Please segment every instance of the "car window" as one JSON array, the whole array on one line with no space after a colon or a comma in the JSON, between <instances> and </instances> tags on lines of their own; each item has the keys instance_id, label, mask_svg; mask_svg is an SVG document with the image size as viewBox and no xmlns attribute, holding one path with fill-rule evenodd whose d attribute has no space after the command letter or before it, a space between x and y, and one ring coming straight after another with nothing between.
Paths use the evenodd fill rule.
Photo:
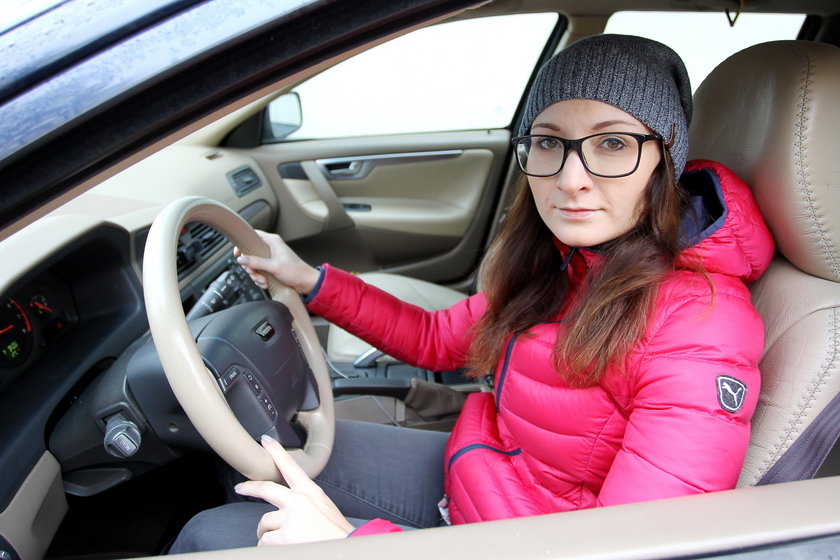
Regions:
<instances>
[{"instance_id":1,"label":"car window","mask_svg":"<svg viewBox=\"0 0 840 560\"><path fill-rule=\"evenodd\" d=\"M290 139L320 138L506 127L510 124L519 101L549 37L558 20L558 14L527 14L521 15L490 17L452 22L421 29L360 54L312 78L293 90L299 95L302 109L302 125L285 138Z\"/></svg>"},{"instance_id":2,"label":"car window","mask_svg":"<svg viewBox=\"0 0 840 560\"><path fill-rule=\"evenodd\" d=\"M606 25L605 33L638 35L659 41L673 48L685 62L693 91L697 88L705 77L721 62L732 54L752 45L773 40L796 39L805 19L805 14L767 14L741 13L731 26L724 12L704 13L676 12L636 12L626 11L613 14ZM736 18L731 12L730 17Z\"/></svg>"}]
</instances>

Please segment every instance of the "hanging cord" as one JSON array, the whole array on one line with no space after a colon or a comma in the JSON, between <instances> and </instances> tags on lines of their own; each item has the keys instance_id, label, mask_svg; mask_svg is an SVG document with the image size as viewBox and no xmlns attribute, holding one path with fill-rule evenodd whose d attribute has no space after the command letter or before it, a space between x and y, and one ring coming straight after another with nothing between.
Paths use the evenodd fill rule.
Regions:
<instances>
[{"instance_id":1,"label":"hanging cord","mask_svg":"<svg viewBox=\"0 0 840 560\"><path fill-rule=\"evenodd\" d=\"M345 379L351 378L352 377L343 372L338 369L331 360L322 346L321 351L326 363L331 370L341 377Z\"/></svg>"},{"instance_id":2,"label":"hanging cord","mask_svg":"<svg viewBox=\"0 0 840 560\"><path fill-rule=\"evenodd\" d=\"M735 24L739 16L740 16L744 9L745 4L745 0L739 0L739 5L738 10L733 19L728 8L725 9L725 13L728 21L730 25L730 27L734 27Z\"/></svg>"},{"instance_id":3,"label":"hanging cord","mask_svg":"<svg viewBox=\"0 0 840 560\"><path fill-rule=\"evenodd\" d=\"M381 404L376 396L370 395L369 398L373 400L373 401L380 410L394 426L400 427L399 422L390 414L386 410L382 404Z\"/></svg>"},{"instance_id":4,"label":"hanging cord","mask_svg":"<svg viewBox=\"0 0 840 560\"><path fill-rule=\"evenodd\" d=\"M328 356L322 346L321 351L328 366L334 373L345 379L349 379L353 376L348 375L337 368L330 358ZM375 396L371 395L369 397L380 410L387 419L395 426L400 426L399 422L390 414L387 411Z\"/></svg>"}]
</instances>

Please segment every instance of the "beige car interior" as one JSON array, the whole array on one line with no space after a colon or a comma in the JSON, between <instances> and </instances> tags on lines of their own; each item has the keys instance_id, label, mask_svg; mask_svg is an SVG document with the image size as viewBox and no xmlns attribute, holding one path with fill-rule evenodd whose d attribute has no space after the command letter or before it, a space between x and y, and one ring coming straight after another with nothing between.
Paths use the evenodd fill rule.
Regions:
<instances>
[{"instance_id":1,"label":"beige car interior","mask_svg":"<svg viewBox=\"0 0 840 560\"><path fill-rule=\"evenodd\" d=\"M475 383L464 383L453 386L414 383L412 389L404 399L380 395L356 396L346 397L335 402L336 417L380 423L394 423L405 426L450 430L463 403L463 395L454 394L477 391L490 390L488 386ZM446 309L466 297L465 293L448 287L403 275L390 273L372 272L358 275L367 282L401 299L430 311ZM396 360L374 348L369 344L333 324L329 324L326 345L328 357L332 363L348 363L371 366L379 362L391 362Z\"/></svg>"},{"instance_id":2,"label":"beige car interior","mask_svg":"<svg viewBox=\"0 0 840 560\"><path fill-rule=\"evenodd\" d=\"M275 178L273 185L279 208L277 232L307 261L318 264L327 262L358 272L387 269L437 282L451 281L467 276L483 246L485 228L493 209L493 191L499 182L508 147L509 132L501 130L371 137L357 140L352 143L328 139L263 145L250 152L266 174Z\"/></svg>"},{"instance_id":3,"label":"beige car interior","mask_svg":"<svg viewBox=\"0 0 840 560\"><path fill-rule=\"evenodd\" d=\"M832 402L840 391L840 222L840 159L833 153L840 125L840 48L813 42L781 41L748 48L720 64L696 91L689 157L719 160L750 184L777 243L777 255L767 273L751 287L755 305L764 319L766 336L762 388L747 459L736 491L457 527L292 546L283 552L299 559L391 557L426 559L432 556L482 558L648 558L684 556L763 545L770 535L779 542L839 533L840 457L831 454L815 480L787 482L786 472L772 469L787 452L811 452L815 446L798 447L806 439L818 438L809 427L840 405ZM256 228L269 229L273 223L314 264L327 261L343 267L343 254L362 254L364 280L427 310L445 309L466 296L469 285L444 286L449 279L467 277L470 258L484 250L487 223L498 222L491 189L503 181L510 190L512 171L504 166L510 132L503 130L361 139L353 146L329 139L296 152L295 143L262 146L247 153L180 142L84 195L98 204L82 206L73 202L30 228L45 239L56 226L79 236L108 219L132 231L151 221L171 199L200 194L231 206ZM68 507L59 464L48 451L23 483L17 496L0 516L0 532L26 560L42 559ZM362 396L338 400L313 421L319 425L342 417L446 430L460 401L452 394L489 388L472 383L429 395L412 388L419 409L438 413L445 421L425 419L399 398ZM322 377L334 363L352 363L362 356L382 364L393 360L337 327L314 320L317 333L299 316L308 361ZM230 167L231 162L254 164L263 186L238 200L218 178L216 166ZM146 178L175 160L188 163L187 188L175 191ZM276 550L265 547L243 551L220 551L189 556L204 559L276 558ZM306 452L314 473L322 466L331 444L331 432L318 430L319 438ZM603 30L604 17L574 18L570 40ZM409 263L400 263L399 254L419 238L436 240ZM249 464L265 462L252 440L246 444L239 438L233 453L246 453ZM11 239L3 242L33 264L44 257ZM274 179L280 166L299 163L302 172ZM426 198L417 198L417 182L439 184ZM330 170L360 169L365 173L330 176ZM394 194L387 185L405 181L405 193ZM353 211L354 204L372 204L371 212ZM449 180L470 185L458 195ZM276 285L270 291L274 299L286 297ZM406 163L414 170L410 181L403 178ZM350 236L341 226L362 226ZM384 261L389 272L372 272ZM321 359L319 343L324 346L328 360ZM137 192L137 181L145 181L146 188ZM201 269L180 281L188 283ZM230 422L224 430L238 431ZM440 219L429 223L430 212Z\"/></svg>"},{"instance_id":4,"label":"beige car interior","mask_svg":"<svg viewBox=\"0 0 840 560\"><path fill-rule=\"evenodd\" d=\"M358 275L368 283L377 287L403 300L423 308L428 311L433 311L447 309L462 299L466 297L465 293L437 284L402 275L378 272L372 272ZM331 324L327 344L327 353L331 360L338 362L353 362L370 351L371 346L360 339ZM378 359L394 359L387 356Z\"/></svg>"},{"instance_id":5,"label":"beige car interior","mask_svg":"<svg viewBox=\"0 0 840 560\"><path fill-rule=\"evenodd\" d=\"M781 41L752 47L728 59L710 74L695 94L695 112L690 133L691 157L723 162L751 185L766 220L777 241L778 254L767 273L752 286L754 302L766 325L766 350L762 362L763 384L759 408L753 420L753 436L739 486L755 486L840 391L838 320L840 301L840 263L833 214L837 210L838 170L832 148L840 118L836 97L840 89L840 48L812 42ZM465 296L462 292L397 275L376 273L361 276L377 287L428 310L444 309ZM332 325L328 345L329 357L339 361L351 360L370 352L370 346ZM838 474L838 465L828 462L823 472Z\"/></svg>"},{"instance_id":6,"label":"beige car interior","mask_svg":"<svg viewBox=\"0 0 840 560\"><path fill-rule=\"evenodd\" d=\"M832 215L838 208L838 169L832 147L840 117L836 96L840 90L840 48L813 42L783 41L756 46L735 55L714 69L695 94L695 111L690 132L690 159L711 159L726 164L751 186L777 243L778 254L767 273L752 286L754 302L766 325L766 350L762 362L763 384L759 408L753 420L753 436L739 486L756 485L840 391L838 314L840 310L840 254ZM363 276L375 286L428 310L444 309L465 296L462 292L396 275L377 273ZM338 361L352 360L371 351L369 345L332 325L329 336L328 355ZM839 474L838 465L827 464L832 474Z\"/></svg>"},{"instance_id":7,"label":"beige car interior","mask_svg":"<svg viewBox=\"0 0 840 560\"><path fill-rule=\"evenodd\" d=\"M221 204L202 197L186 197L171 203L156 218L147 240L143 271L146 308L153 340L171 388L192 423L215 452L239 472L253 480L282 480L272 458L247 432L229 406L213 375L208 372L183 312L176 268L175 239L186 224L195 220L213 226L246 253L264 257L269 256L269 249L245 220ZM310 317L297 293L270 277L267 286L273 299L283 304L291 311L296 338L316 380L320 402L317 408L298 412L298 417L307 430L306 447L289 451L301 467L312 477L317 476L327 463L332 450L335 428L332 393L329 374Z\"/></svg>"},{"instance_id":8,"label":"beige car interior","mask_svg":"<svg viewBox=\"0 0 840 560\"><path fill-rule=\"evenodd\" d=\"M838 370L840 294L840 259L836 219L840 171L833 148L840 121L840 49L829 45L800 41L779 41L748 48L720 64L696 91L694 115L690 135L690 157L721 161L750 184L777 243L777 255L767 273L751 287L755 304L766 325L765 355L761 363L763 383L748 453L738 487L794 480L803 473L772 469L798 439L818 439L808 428L820 415L832 415L836 425L840 375ZM611 558L656 557L663 548L674 554L683 545L686 554L719 547L738 548L761 542L760 534L765 530L792 539L814 535L813 529L797 525L802 516L818 515L825 532L838 530L840 518L833 504L840 486L838 457L832 453L817 472L825 451L836 442L836 433L822 437L822 446L808 445L792 450L799 455L795 463L811 462L810 474L828 478L750 488L749 495L735 492L577 512L536 519L505 521L499 530L518 536L517 546L528 547L529 534L536 541L548 534L560 533L551 557L588 557L586 546L576 549L576 543L599 538L597 526L617 529L598 553ZM394 275L373 273L365 278L385 290L430 310L446 307L465 294ZM332 326L328 353L338 359L349 359L369 350L364 343ZM475 554L475 550L450 549L448 543L476 543L467 535L473 527L459 527L459 539L446 539L446 554ZM504 558L495 540L482 547L483 558ZM688 544L699 535L692 527L716 536ZM387 548L394 537L384 537L377 545ZM475 539L486 539L486 532L476 533ZM402 539L399 546L410 548L412 544ZM528 550L536 558L543 550ZM787 510L790 515L779 517L779 510Z\"/></svg>"},{"instance_id":9,"label":"beige car interior","mask_svg":"<svg viewBox=\"0 0 840 560\"><path fill-rule=\"evenodd\" d=\"M742 487L757 483L840 391L838 314L840 310L840 255L838 251L837 212L840 207L840 175L833 147L840 125L840 47L810 42L781 41L754 46L735 55L717 67L695 93L695 112L690 133L690 157L721 161L751 185L767 224L776 239L777 255L768 271L752 287L755 305L764 320L766 336L765 353L761 365L763 380L759 406L755 415L749 453L739 483Z\"/></svg>"}]
</instances>

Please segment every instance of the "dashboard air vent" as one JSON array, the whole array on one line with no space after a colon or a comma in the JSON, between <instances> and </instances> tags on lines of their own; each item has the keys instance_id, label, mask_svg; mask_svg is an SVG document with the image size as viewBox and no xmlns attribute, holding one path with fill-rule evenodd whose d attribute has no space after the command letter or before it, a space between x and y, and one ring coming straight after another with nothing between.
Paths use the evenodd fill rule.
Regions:
<instances>
[{"instance_id":1,"label":"dashboard air vent","mask_svg":"<svg viewBox=\"0 0 840 560\"><path fill-rule=\"evenodd\" d=\"M251 167L247 166L236 169L227 174L228 179L237 195L241 197L262 185L260 178Z\"/></svg>"},{"instance_id":2,"label":"dashboard air vent","mask_svg":"<svg viewBox=\"0 0 840 560\"><path fill-rule=\"evenodd\" d=\"M179 278L184 275L215 252L225 242L225 238L213 228L202 223L190 222L184 228L179 238L177 250L177 265Z\"/></svg>"}]
</instances>

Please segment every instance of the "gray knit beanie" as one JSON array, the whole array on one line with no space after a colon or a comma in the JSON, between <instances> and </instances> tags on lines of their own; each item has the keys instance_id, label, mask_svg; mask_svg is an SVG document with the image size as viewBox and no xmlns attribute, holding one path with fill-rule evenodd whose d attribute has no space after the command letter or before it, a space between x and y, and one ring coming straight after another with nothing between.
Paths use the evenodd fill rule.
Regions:
<instances>
[{"instance_id":1,"label":"gray knit beanie","mask_svg":"<svg viewBox=\"0 0 840 560\"><path fill-rule=\"evenodd\" d=\"M663 137L666 143L671 139L673 122L676 136L670 151L676 176L679 177L686 163L688 148L687 130L692 116L692 100L689 79L683 62L672 49L660 43L642 37L619 35L596 35L579 40L557 54L540 69L529 95L519 133L527 135L532 124L539 113L556 102L571 99L590 99L603 101L630 114Z\"/></svg>"}]
</instances>

